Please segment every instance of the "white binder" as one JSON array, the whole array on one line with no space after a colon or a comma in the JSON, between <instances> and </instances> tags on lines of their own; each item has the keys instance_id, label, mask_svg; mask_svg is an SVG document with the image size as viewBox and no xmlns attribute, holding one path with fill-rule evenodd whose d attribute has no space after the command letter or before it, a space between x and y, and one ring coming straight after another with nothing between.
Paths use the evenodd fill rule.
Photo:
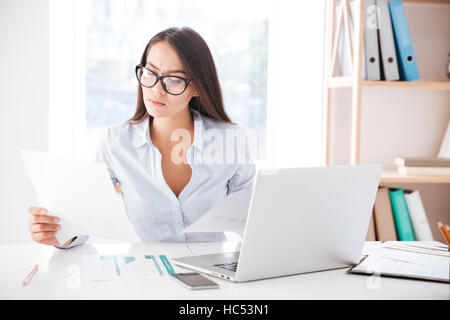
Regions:
<instances>
[{"instance_id":1,"label":"white binder","mask_svg":"<svg viewBox=\"0 0 450 320\"><path fill-rule=\"evenodd\" d=\"M350 53L348 48L348 44L349 40L345 32L345 27L343 27L341 31L340 38L338 60L338 72L342 76L352 76L352 67L350 59ZM354 27L355 23L355 19L358 19L359 15L357 6L358 2L353 0L349 2L350 16L350 32L351 40L353 45L352 48L355 52L355 41L356 43ZM362 53L362 80L367 80L365 50ZM342 9L339 3L336 8L336 15L339 16ZM337 28L337 21L334 27Z\"/></svg>"},{"instance_id":2,"label":"white binder","mask_svg":"<svg viewBox=\"0 0 450 320\"><path fill-rule=\"evenodd\" d=\"M364 45L365 51L365 55L367 80L381 80L380 67L380 61L378 41L378 22L377 13L376 0L365 0L365 19L366 23L365 28L365 41Z\"/></svg>"},{"instance_id":3,"label":"white binder","mask_svg":"<svg viewBox=\"0 0 450 320\"><path fill-rule=\"evenodd\" d=\"M425 211L421 198L420 194L418 190L412 191L405 191L405 197L413 228L416 241L433 241L433 236L431 230Z\"/></svg>"},{"instance_id":4,"label":"white binder","mask_svg":"<svg viewBox=\"0 0 450 320\"><path fill-rule=\"evenodd\" d=\"M390 14L387 0L376 0L378 10L379 14L379 18L378 22L379 28L378 32L381 52L382 70L384 74L384 80L399 80L399 74L396 51L393 32Z\"/></svg>"},{"instance_id":5,"label":"white binder","mask_svg":"<svg viewBox=\"0 0 450 320\"><path fill-rule=\"evenodd\" d=\"M345 77L346 76L351 76L351 72L352 68L350 58L350 53L348 49L348 44L349 40L345 32L344 21L339 37L340 38L338 50L337 61L337 73L341 76ZM336 8L336 16L339 17L343 9L339 3ZM338 26L336 20L335 22L335 30ZM350 35L353 37L353 34ZM351 32L352 34L352 29Z\"/></svg>"}]
</instances>

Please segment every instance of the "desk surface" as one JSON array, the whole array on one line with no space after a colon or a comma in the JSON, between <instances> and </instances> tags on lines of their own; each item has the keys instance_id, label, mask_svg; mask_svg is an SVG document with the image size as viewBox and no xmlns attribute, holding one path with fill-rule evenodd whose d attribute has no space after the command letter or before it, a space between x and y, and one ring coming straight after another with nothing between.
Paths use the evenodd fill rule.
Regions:
<instances>
[{"instance_id":1,"label":"desk surface","mask_svg":"<svg viewBox=\"0 0 450 320\"><path fill-rule=\"evenodd\" d=\"M237 251L239 243L224 243L155 244L99 243L91 243L68 250L63 250L41 245L0 245L0 299L203 299L207 300L216 299L449 299L449 285L437 282L347 274L347 268L241 283L234 283L210 277L221 285L219 290L190 291L167 277L154 279L127 281L88 281L83 274L82 258L84 254L143 254L162 253L172 258L191 255ZM39 269L31 281L25 288L20 285L35 264L39 264ZM365 249L373 243L366 243Z\"/></svg>"}]
</instances>

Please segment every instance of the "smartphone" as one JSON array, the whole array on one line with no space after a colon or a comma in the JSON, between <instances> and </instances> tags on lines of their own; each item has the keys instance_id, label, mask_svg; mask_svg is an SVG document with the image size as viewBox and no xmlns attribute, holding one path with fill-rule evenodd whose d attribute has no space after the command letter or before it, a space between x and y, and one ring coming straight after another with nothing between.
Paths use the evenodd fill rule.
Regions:
<instances>
[{"instance_id":1,"label":"smartphone","mask_svg":"<svg viewBox=\"0 0 450 320\"><path fill-rule=\"evenodd\" d=\"M171 274L172 277L179 282L189 289L193 290L208 289L212 289L219 288L219 285L211 280L200 274L195 272L191 272L193 273L175 273Z\"/></svg>"}]
</instances>

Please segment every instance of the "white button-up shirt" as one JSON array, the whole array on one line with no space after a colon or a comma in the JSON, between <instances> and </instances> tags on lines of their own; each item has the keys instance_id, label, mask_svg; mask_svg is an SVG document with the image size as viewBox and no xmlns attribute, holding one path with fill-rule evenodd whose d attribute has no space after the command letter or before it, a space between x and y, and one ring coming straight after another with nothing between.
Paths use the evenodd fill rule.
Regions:
<instances>
[{"instance_id":1,"label":"white button-up shirt","mask_svg":"<svg viewBox=\"0 0 450 320\"><path fill-rule=\"evenodd\" d=\"M184 242L207 241L226 241L224 233L184 233L183 230L202 216L220 200L233 192L245 190L250 196L256 169L250 158L245 131L237 125L216 121L193 110L192 114L194 122L194 139L186 154L186 159L192 170L192 177L177 198L166 182L161 169L161 154L151 141L148 119L136 125L124 123L107 128L97 150L97 160L107 165L114 184L119 183L128 217L143 242ZM72 246L85 242L87 237L79 237Z\"/></svg>"}]
</instances>

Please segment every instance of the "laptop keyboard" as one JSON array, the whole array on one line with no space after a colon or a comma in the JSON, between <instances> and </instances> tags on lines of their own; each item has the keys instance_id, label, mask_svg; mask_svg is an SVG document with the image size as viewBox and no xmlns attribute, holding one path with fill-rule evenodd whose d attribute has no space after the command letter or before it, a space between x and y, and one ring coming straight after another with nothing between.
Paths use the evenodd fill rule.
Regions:
<instances>
[{"instance_id":1,"label":"laptop keyboard","mask_svg":"<svg viewBox=\"0 0 450 320\"><path fill-rule=\"evenodd\" d=\"M219 267L230 271L236 272L238 264L238 261L233 261L235 262L219 264L213 266Z\"/></svg>"}]
</instances>

